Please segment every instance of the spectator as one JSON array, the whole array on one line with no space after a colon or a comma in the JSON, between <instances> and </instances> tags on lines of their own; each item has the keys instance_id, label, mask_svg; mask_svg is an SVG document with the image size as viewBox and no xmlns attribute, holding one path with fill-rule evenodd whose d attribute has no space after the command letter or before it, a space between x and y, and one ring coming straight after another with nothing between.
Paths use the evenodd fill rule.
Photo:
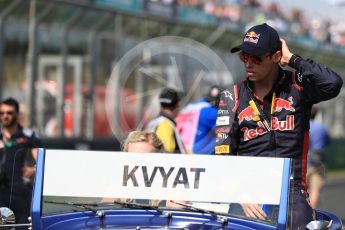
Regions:
<instances>
[{"instance_id":1,"label":"spectator","mask_svg":"<svg viewBox=\"0 0 345 230\"><path fill-rule=\"evenodd\" d=\"M165 150L170 153L186 153L185 149L179 134L176 128L175 118L180 108L180 101L181 99L177 91L171 88L164 88L159 97L159 101L161 106L161 111L159 116L150 121L148 125L148 129L154 131L161 140L162 140Z\"/></svg>"},{"instance_id":2,"label":"spectator","mask_svg":"<svg viewBox=\"0 0 345 230\"><path fill-rule=\"evenodd\" d=\"M221 89L217 86L211 86L206 96L196 102L190 104L185 107L179 114L176 119L177 124L177 128L186 147L187 151L196 154L214 154L215 140L216 142L215 126L217 115L217 108L219 101L220 93Z\"/></svg>"},{"instance_id":3,"label":"spectator","mask_svg":"<svg viewBox=\"0 0 345 230\"><path fill-rule=\"evenodd\" d=\"M318 206L320 194L325 184L326 175L325 172L325 161L324 152L326 147L329 143L330 139L329 138L328 132L325 126L314 119L318 111L317 107L313 107L311 111L310 129L309 136L309 148L308 157L307 180L309 196L311 207L315 209Z\"/></svg>"},{"instance_id":4,"label":"spectator","mask_svg":"<svg viewBox=\"0 0 345 230\"><path fill-rule=\"evenodd\" d=\"M28 218L30 214L32 191L32 185L30 182L35 173L35 161L37 157L37 148L41 145L39 140L31 129L24 128L18 123L19 109L19 105L17 101L11 97L2 101L0 107L0 113L2 125L0 136L0 201L0 207L8 207L16 214L16 223L28 223Z\"/></svg>"}]
</instances>

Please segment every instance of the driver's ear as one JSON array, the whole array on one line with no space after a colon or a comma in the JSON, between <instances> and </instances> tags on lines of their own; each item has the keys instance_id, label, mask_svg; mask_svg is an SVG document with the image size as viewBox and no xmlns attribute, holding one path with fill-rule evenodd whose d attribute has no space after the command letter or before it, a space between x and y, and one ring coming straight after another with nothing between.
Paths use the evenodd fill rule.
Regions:
<instances>
[{"instance_id":1,"label":"driver's ear","mask_svg":"<svg viewBox=\"0 0 345 230\"><path fill-rule=\"evenodd\" d=\"M272 56L273 61L277 64L281 62L280 61L282 57L282 52L280 51L276 51Z\"/></svg>"}]
</instances>

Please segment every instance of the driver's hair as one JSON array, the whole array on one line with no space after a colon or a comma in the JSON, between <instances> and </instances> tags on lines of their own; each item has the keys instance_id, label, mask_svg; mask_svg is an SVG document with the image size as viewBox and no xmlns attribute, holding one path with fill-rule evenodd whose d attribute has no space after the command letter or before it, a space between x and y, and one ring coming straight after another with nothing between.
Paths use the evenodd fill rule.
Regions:
<instances>
[{"instance_id":1,"label":"driver's hair","mask_svg":"<svg viewBox=\"0 0 345 230\"><path fill-rule=\"evenodd\" d=\"M146 142L152 145L157 151L158 152L165 152L164 146L162 142L154 132L150 131L133 131L129 133L123 145L123 151L127 152L128 150L128 145L131 143Z\"/></svg>"}]
</instances>

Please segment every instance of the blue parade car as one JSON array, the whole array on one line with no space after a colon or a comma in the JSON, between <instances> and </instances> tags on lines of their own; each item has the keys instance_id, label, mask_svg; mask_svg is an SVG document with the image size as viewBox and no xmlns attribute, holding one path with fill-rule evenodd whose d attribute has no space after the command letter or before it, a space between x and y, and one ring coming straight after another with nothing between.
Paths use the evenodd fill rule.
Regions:
<instances>
[{"instance_id":1,"label":"blue parade car","mask_svg":"<svg viewBox=\"0 0 345 230\"><path fill-rule=\"evenodd\" d=\"M238 230L261 229L290 229L291 218L289 214L291 209L289 200L292 191L291 160L287 159L244 157L214 156L171 154L150 154L90 151L54 150L39 149L32 207L31 223L25 225L34 229L56 230L65 229L205 229L227 229ZM305 229L342 229L341 219L330 213L322 211L316 211L316 220L307 225ZM241 203L259 203L268 217L262 220L247 217L239 212L232 212L230 207ZM13 226L13 213L7 208L1 207L0 227Z\"/></svg>"}]
</instances>

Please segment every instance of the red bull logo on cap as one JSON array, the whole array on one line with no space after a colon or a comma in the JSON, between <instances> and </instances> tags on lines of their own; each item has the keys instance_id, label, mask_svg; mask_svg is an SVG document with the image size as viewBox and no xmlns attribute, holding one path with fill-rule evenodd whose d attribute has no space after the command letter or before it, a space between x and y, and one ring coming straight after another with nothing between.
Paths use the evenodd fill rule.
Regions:
<instances>
[{"instance_id":1,"label":"red bull logo on cap","mask_svg":"<svg viewBox=\"0 0 345 230\"><path fill-rule=\"evenodd\" d=\"M251 42L257 44L260 36L260 34L255 33L257 32L251 31L249 32L247 32L245 36L243 41L246 42Z\"/></svg>"},{"instance_id":2,"label":"red bull logo on cap","mask_svg":"<svg viewBox=\"0 0 345 230\"><path fill-rule=\"evenodd\" d=\"M295 110L296 109L292 106L293 102L293 99L291 95L287 100L280 98L276 98L274 104L274 112L280 112L284 109L288 111L294 112Z\"/></svg>"},{"instance_id":3,"label":"red bull logo on cap","mask_svg":"<svg viewBox=\"0 0 345 230\"><path fill-rule=\"evenodd\" d=\"M247 107L240 112L238 116L239 122L240 125L244 120L250 121L252 120L256 121L260 120L260 118L253 108L250 106Z\"/></svg>"}]
</instances>

